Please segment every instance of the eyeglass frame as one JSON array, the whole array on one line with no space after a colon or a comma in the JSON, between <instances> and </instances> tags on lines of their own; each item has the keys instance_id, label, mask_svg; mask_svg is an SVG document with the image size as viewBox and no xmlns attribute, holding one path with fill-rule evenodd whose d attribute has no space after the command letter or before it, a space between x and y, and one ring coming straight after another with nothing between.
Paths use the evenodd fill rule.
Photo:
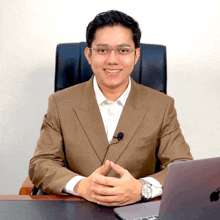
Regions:
<instances>
[{"instance_id":1,"label":"eyeglass frame","mask_svg":"<svg viewBox=\"0 0 220 220\"><path fill-rule=\"evenodd\" d=\"M115 47L128 48L132 50L133 51L131 53L125 54L122 53L122 54L116 50L118 49L116 48L112 48L107 45L97 45L93 47L88 48L93 51L95 49L98 47L106 47L111 50L110 51L109 53L98 54L101 55L110 55L112 50L116 51L115 52L115 54L124 55L128 55L132 53L134 51L138 50L136 49L138 48L133 49L131 46L123 45L125 46L121 45L119 45Z\"/></svg>"}]
</instances>

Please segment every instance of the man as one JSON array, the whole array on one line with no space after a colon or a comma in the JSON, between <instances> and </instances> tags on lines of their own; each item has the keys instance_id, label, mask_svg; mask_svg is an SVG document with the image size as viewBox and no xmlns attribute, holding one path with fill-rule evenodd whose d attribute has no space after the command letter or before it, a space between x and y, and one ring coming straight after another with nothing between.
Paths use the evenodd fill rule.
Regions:
<instances>
[{"instance_id":1,"label":"man","mask_svg":"<svg viewBox=\"0 0 220 220\"><path fill-rule=\"evenodd\" d=\"M115 11L109 11L97 15L87 28L87 47L85 51L85 55L92 69L94 76L88 82L77 85L53 94L49 99L48 111L44 118L40 137L33 157L30 162L29 174L32 181L38 188L49 194L71 194L81 196L90 201L107 206L121 206L137 202L143 198L152 198L162 194L162 186L166 178L167 166L170 162L192 159L189 147L186 143L181 132L176 116L173 99L159 92L135 83L130 77L132 71L140 55L140 41L141 33L137 22L129 16L121 12ZM161 171L155 173L156 163L160 163ZM64 159L68 164L68 168L64 166ZM65 143L65 154L62 148Z\"/></svg>"}]
</instances>

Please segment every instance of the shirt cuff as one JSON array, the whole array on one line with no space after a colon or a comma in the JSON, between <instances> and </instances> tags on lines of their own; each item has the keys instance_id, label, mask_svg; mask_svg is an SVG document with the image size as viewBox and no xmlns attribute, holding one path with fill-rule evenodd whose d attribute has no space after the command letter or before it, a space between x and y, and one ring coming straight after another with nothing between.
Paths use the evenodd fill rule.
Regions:
<instances>
[{"instance_id":1,"label":"shirt cuff","mask_svg":"<svg viewBox=\"0 0 220 220\"><path fill-rule=\"evenodd\" d=\"M154 198L162 195L163 189L162 191L162 186L155 178L151 177L147 177L143 178L140 178L148 182L152 185L152 197L150 198Z\"/></svg>"},{"instance_id":2,"label":"shirt cuff","mask_svg":"<svg viewBox=\"0 0 220 220\"><path fill-rule=\"evenodd\" d=\"M78 175L78 176L73 177L65 186L63 190L65 192L76 196L80 196L74 192L74 188L77 183L84 178L86 177L82 176Z\"/></svg>"}]
</instances>

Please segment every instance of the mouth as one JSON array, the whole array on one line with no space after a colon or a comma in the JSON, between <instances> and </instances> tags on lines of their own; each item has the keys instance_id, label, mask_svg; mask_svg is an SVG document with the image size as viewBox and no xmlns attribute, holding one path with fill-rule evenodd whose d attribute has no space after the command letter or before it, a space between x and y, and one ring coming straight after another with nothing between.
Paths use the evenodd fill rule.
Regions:
<instances>
[{"instance_id":1,"label":"mouth","mask_svg":"<svg viewBox=\"0 0 220 220\"><path fill-rule=\"evenodd\" d=\"M107 69L105 69L106 72L113 73L117 73L121 71L118 69L113 70Z\"/></svg>"},{"instance_id":2,"label":"mouth","mask_svg":"<svg viewBox=\"0 0 220 220\"><path fill-rule=\"evenodd\" d=\"M111 76L115 76L119 74L121 71L120 69L104 69L104 71L105 71L107 75Z\"/></svg>"}]
</instances>

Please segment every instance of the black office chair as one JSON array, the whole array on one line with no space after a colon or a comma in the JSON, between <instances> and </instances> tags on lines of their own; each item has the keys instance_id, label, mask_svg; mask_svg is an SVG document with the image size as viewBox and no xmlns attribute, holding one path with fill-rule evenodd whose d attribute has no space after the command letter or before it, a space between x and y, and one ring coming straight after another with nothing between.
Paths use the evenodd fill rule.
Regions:
<instances>
[{"instance_id":1,"label":"black office chair","mask_svg":"<svg viewBox=\"0 0 220 220\"><path fill-rule=\"evenodd\" d=\"M56 62L55 85L55 92L76 84L84 82L90 79L93 74L91 68L84 55L84 51L86 46L85 42L78 43L60 44L57 46L56 57ZM132 78L139 83L157 90L166 94L167 81L166 58L166 47L161 45L141 44L141 55L136 65L132 74Z\"/></svg>"},{"instance_id":2,"label":"black office chair","mask_svg":"<svg viewBox=\"0 0 220 220\"><path fill-rule=\"evenodd\" d=\"M56 59L55 82L55 86L54 90L55 92L85 81L89 80L93 73L90 66L87 61L84 55L84 52L86 45L87 44L84 42L79 43L58 44L56 52ZM166 94L167 90L167 79L166 56L166 47L161 45L141 44L141 54L139 59L133 71L131 76L136 82L152 88L157 90ZM25 195L30 194L33 190L33 185L28 177L27 177L20 190L20 195ZM35 186L33 194L37 194L37 190Z\"/></svg>"}]
</instances>

